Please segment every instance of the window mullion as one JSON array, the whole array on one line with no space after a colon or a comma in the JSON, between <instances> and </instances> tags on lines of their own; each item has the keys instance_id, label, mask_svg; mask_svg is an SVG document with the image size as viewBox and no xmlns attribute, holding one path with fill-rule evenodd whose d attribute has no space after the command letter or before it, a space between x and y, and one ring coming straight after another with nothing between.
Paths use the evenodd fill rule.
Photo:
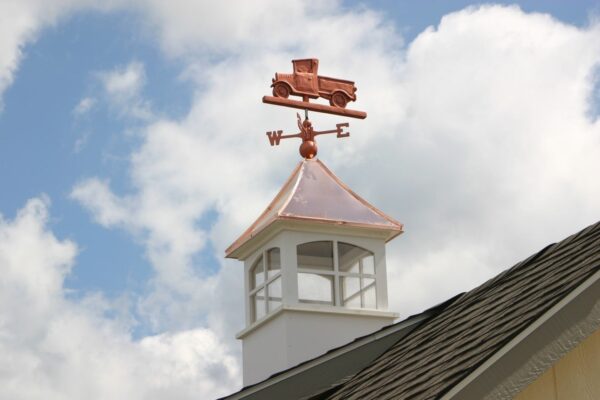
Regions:
<instances>
[{"instance_id":1,"label":"window mullion","mask_svg":"<svg viewBox=\"0 0 600 400\"><path fill-rule=\"evenodd\" d=\"M269 280L265 281L265 284L268 284L272 282L278 278L280 275L281 277L281 273L278 273L269 278L267 279Z\"/></svg>"},{"instance_id":2,"label":"window mullion","mask_svg":"<svg viewBox=\"0 0 600 400\"><path fill-rule=\"evenodd\" d=\"M266 285L263 284L261 284L259 285L250 291L249 294L251 296L258 292L260 290Z\"/></svg>"},{"instance_id":3,"label":"window mullion","mask_svg":"<svg viewBox=\"0 0 600 400\"><path fill-rule=\"evenodd\" d=\"M335 271L327 270L312 269L302 268L298 268L298 272L304 273L308 273L320 275L326 275L331 276L335 275Z\"/></svg>"},{"instance_id":4,"label":"window mullion","mask_svg":"<svg viewBox=\"0 0 600 400\"><path fill-rule=\"evenodd\" d=\"M361 308L364 308L365 306L364 294L363 285L364 285L362 273L359 278L360 294Z\"/></svg>"},{"instance_id":5,"label":"window mullion","mask_svg":"<svg viewBox=\"0 0 600 400\"><path fill-rule=\"evenodd\" d=\"M362 258L358 260L359 280L360 300L360 304L361 308L364 308L365 302L364 302L363 281L363 260Z\"/></svg>"},{"instance_id":6,"label":"window mullion","mask_svg":"<svg viewBox=\"0 0 600 400\"><path fill-rule=\"evenodd\" d=\"M333 250L334 272L334 280L333 284L334 284L333 290L334 298L334 306L341 306L340 284L339 271L339 262L338 245L338 241L334 239L333 244Z\"/></svg>"},{"instance_id":7,"label":"window mullion","mask_svg":"<svg viewBox=\"0 0 600 400\"><path fill-rule=\"evenodd\" d=\"M267 269L267 252L263 250L263 268L264 280L263 278L264 284L264 311L266 316L268 313L268 297L269 297L268 293L267 280L268 276Z\"/></svg>"}]
</instances>

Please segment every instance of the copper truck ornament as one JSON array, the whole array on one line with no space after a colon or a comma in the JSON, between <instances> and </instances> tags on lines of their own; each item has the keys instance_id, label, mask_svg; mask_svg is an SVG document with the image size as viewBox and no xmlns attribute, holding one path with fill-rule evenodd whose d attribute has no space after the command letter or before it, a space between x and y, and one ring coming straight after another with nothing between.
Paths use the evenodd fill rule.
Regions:
<instances>
[{"instance_id":1,"label":"copper truck ornament","mask_svg":"<svg viewBox=\"0 0 600 400\"><path fill-rule=\"evenodd\" d=\"M263 102L265 103L290 107L363 119L368 115L364 112L345 108L348 102L356 100L356 87L352 81L322 76L317 75L319 63L318 59L298 59L293 61L293 74L276 73L272 81L273 96L263 96ZM316 99L323 98L329 100L330 106L310 102L309 99ZM291 95L302 97L302 101L287 99Z\"/></svg>"},{"instance_id":2,"label":"copper truck ornament","mask_svg":"<svg viewBox=\"0 0 600 400\"><path fill-rule=\"evenodd\" d=\"M272 81L273 96L263 96L264 103L302 109L306 110L304 122L297 113L297 122L300 132L295 134L288 134L284 135L282 130L270 131L266 133L271 146L279 146L281 139L296 138L301 138L302 142L299 150L302 157L308 159L314 158L318 152L315 137L319 135L335 133L338 138L348 137L350 133L342 129L349 127L349 123L345 122L336 124L336 129L321 131L315 131L308 117L308 110L363 119L368 115L364 111L350 110L345 108L348 102L356 100L356 87L352 81L320 76L317 73L319 63L318 59L300 59L292 61L294 68L294 74L276 73ZM330 105L311 103L308 99L317 99L324 98L329 100ZM302 96L302 101L288 99L289 95Z\"/></svg>"}]
</instances>

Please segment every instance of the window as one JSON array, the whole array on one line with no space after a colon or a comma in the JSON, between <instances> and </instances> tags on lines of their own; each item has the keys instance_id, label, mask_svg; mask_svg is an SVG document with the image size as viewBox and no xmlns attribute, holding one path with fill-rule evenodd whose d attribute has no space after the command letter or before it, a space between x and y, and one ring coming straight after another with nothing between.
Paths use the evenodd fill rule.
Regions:
<instances>
[{"instance_id":1,"label":"window","mask_svg":"<svg viewBox=\"0 0 600 400\"><path fill-rule=\"evenodd\" d=\"M298 271L298 294L300 302L310 303L327 304L334 305L334 300L333 290L334 286L334 268L333 245L332 241L321 241L302 244L297 247Z\"/></svg>"},{"instance_id":2,"label":"window","mask_svg":"<svg viewBox=\"0 0 600 400\"><path fill-rule=\"evenodd\" d=\"M263 253L255 262L250 271L250 288L251 320L255 321L263 317L274 310L282 304L281 264L280 248L272 248Z\"/></svg>"},{"instance_id":3,"label":"window","mask_svg":"<svg viewBox=\"0 0 600 400\"><path fill-rule=\"evenodd\" d=\"M376 308L377 304L376 299L375 273L374 258L372 253L362 248L347 243L339 242L338 247L340 298L341 305L347 307Z\"/></svg>"},{"instance_id":4,"label":"window","mask_svg":"<svg viewBox=\"0 0 600 400\"><path fill-rule=\"evenodd\" d=\"M336 305L352 308L377 308L376 293L374 256L372 252L350 244L336 241L318 241L301 244L297 246L298 269L298 296L300 302L317 304ZM338 257L333 257L336 252Z\"/></svg>"}]
</instances>

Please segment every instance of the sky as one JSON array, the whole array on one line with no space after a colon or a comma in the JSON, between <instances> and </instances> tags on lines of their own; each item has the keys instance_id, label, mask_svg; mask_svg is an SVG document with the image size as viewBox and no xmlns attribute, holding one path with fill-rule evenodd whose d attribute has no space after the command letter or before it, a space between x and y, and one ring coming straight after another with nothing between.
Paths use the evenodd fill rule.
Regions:
<instances>
[{"instance_id":1,"label":"sky","mask_svg":"<svg viewBox=\"0 0 600 400\"><path fill-rule=\"evenodd\" d=\"M405 318L477 285L539 250L597 221L600 216L600 42L599 3L592 1L525 1L518 3L474 3L466 1L274 1L233 2L134 0L0 0L0 355L0 399L215 398L241 388L241 346L234 336L243 326L242 263L224 259L224 250L261 213L299 160L296 143L285 141L277 148L269 147L265 131L294 129L295 111L261 104L275 72L291 72L291 58L319 57L321 74L355 80L359 97L351 107L369 112L367 120L350 120L350 139L321 138L318 157L357 193L405 225L405 233L387 245L389 308ZM310 114L316 128L343 122L340 117Z\"/></svg>"}]
</instances>

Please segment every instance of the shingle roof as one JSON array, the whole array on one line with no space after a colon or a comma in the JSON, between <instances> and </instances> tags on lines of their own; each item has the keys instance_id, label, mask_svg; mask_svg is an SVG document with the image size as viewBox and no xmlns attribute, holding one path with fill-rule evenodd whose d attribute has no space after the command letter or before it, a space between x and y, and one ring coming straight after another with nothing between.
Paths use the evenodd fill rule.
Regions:
<instances>
[{"instance_id":1,"label":"shingle roof","mask_svg":"<svg viewBox=\"0 0 600 400\"><path fill-rule=\"evenodd\" d=\"M391 347L367 367L334 390L317 397L323 399L434 399L439 398L462 380L540 316L600 269L600 221L560 242L551 245L480 286L466 293L437 315L426 321L408 336Z\"/></svg>"},{"instance_id":2,"label":"shingle roof","mask_svg":"<svg viewBox=\"0 0 600 400\"><path fill-rule=\"evenodd\" d=\"M304 398L336 387L341 383L346 381L365 367L400 338L404 337L425 320L437 314L462 295L461 293L418 314L412 315L397 323L385 326L376 331L357 338L350 342L332 349L321 355L284 370L275 373L263 381L242 388L239 392L233 393L220 399L233 399L237 398L252 399L282 398L281 393L285 393L287 399L298 398ZM309 374L302 368L312 363ZM331 360L338 360L344 366L336 365ZM278 377L287 375L284 380L279 381ZM335 356L330 359L330 355Z\"/></svg>"}]
</instances>

